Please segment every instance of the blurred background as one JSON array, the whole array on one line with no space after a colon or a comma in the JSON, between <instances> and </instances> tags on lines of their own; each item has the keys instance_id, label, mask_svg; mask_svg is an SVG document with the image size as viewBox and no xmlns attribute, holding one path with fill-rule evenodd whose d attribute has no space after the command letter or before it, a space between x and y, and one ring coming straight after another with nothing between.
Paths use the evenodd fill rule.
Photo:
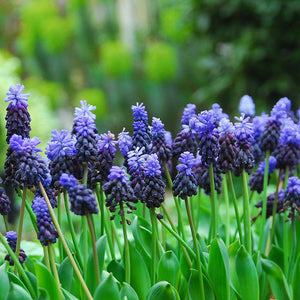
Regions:
<instances>
[{"instance_id":1,"label":"blurred background","mask_svg":"<svg viewBox=\"0 0 300 300\"><path fill-rule=\"evenodd\" d=\"M2 167L6 148L4 116L7 104L3 102L9 86L20 82L25 85L25 92L30 93L29 108L32 119L32 135L38 136L45 144L50 138L52 129L71 128L72 114L80 99L86 99L89 103L97 106L96 114L100 133L110 130L117 135L124 127L131 132L132 117L130 107L137 102L144 102L150 116L160 117L174 136L179 129L181 114L186 103L196 103L198 110L209 109L214 102L220 103L225 111L232 116L238 113L238 102L245 93L251 95L255 101L257 113L267 110L280 98L286 96L292 100L294 109L299 106L300 83L300 1L284 0L257 1L227 0L39 0L1 0L0 5L0 107L1 118L0 138Z\"/></svg>"}]
</instances>

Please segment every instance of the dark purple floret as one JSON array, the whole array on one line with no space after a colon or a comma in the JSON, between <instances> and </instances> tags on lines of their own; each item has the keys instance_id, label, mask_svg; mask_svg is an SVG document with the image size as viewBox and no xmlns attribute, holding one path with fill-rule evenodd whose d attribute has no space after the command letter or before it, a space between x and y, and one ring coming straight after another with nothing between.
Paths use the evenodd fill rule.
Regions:
<instances>
[{"instance_id":1,"label":"dark purple floret","mask_svg":"<svg viewBox=\"0 0 300 300\"><path fill-rule=\"evenodd\" d=\"M294 169L298 164L300 157L300 125L294 123L291 119L286 119L282 127L282 128L279 140L279 146L275 149L273 154L277 160L277 168L284 169L288 166L290 169Z\"/></svg>"},{"instance_id":2,"label":"dark purple floret","mask_svg":"<svg viewBox=\"0 0 300 300\"><path fill-rule=\"evenodd\" d=\"M142 189L142 202L145 203L148 208L160 207L161 204L164 200L165 188L165 184L163 180L162 181L160 166L158 158L156 154L146 155L146 160L144 164L145 170L145 183Z\"/></svg>"},{"instance_id":3,"label":"dark purple floret","mask_svg":"<svg viewBox=\"0 0 300 300\"><path fill-rule=\"evenodd\" d=\"M252 191L256 191L260 194L263 190L263 185L265 170L266 158L264 161L259 164L259 166L256 171L252 174L251 175L249 181L250 190ZM270 174L275 170L277 161L275 157L271 156L269 158L269 169L268 184L270 179Z\"/></svg>"},{"instance_id":4,"label":"dark purple floret","mask_svg":"<svg viewBox=\"0 0 300 300\"><path fill-rule=\"evenodd\" d=\"M119 204L120 210L119 214L124 214L123 203L127 205L131 209L137 209L130 203L137 203L137 200L135 196L132 188L128 184L128 176L125 171L125 170L117 166L113 166L110 171L110 174L108 175L109 181L103 185L103 190L107 196L106 199L106 205L110 210L111 212L115 212Z\"/></svg>"},{"instance_id":5,"label":"dark purple floret","mask_svg":"<svg viewBox=\"0 0 300 300\"><path fill-rule=\"evenodd\" d=\"M160 162L162 165L171 159L171 149L167 143L166 144L164 125L159 118L153 118L152 123L152 131L151 129L152 135L152 144L151 153L155 153L158 157Z\"/></svg>"},{"instance_id":6,"label":"dark purple floret","mask_svg":"<svg viewBox=\"0 0 300 300\"><path fill-rule=\"evenodd\" d=\"M123 128L122 133L121 131L118 135L118 141L119 149L121 153L124 157L127 157L127 153L130 151L132 143L132 138L129 134L129 132L125 132L125 128Z\"/></svg>"},{"instance_id":7,"label":"dark purple floret","mask_svg":"<svg viewBox=\"0 0 300 300\"><path fill-rule=\"evenodd\" d=\"M11 207L11 203L8 197L5 193L4 188L0 187L0 214L3 215L7 215L10 211Z\"/></svg>"},{"instance_id":8,"label":"dark purple floret","mask_svg":"<svg viewBox=\"0 0 300 300\"><path fill-rule=\"evenodd\" d=\"M151 132L148 125L147 125L142 121L135 121L133 124L133 133L131 149L132 150L137 147L141 148L144 147L146 153L148 153L151 145L151 138L152 140Z\"/></svg>"},{"instance_id":9,"label":"dark purple floret","mask_svg":"<svg viewBox=\"0 0 300 300\"><path fill-rule=\"evenodd\" d=\"M233 133L234 131L234 127L232 123L226 118L222 118L219 124L218 130L220 135L219 139L219 143L220 147L219 154L217 159L217 163L221 172L223 173L227 173L227 171L232 171L235 164L236 149L236 145L235 144L236 140Z\"/></svg>"},{"instance_id":10,"label":"dark purple floret","mask_svg":"<svg viewBox=\"0 0 300 300\"><path fill-rule=\"evenodd\" d=\"M77 136L77 140L75 146L77 153L76 157L77 157L79 163L83 164L84 163L93 163L96 161L97 157L98 150L97 139L95 134L90 134L92 135L83 136L81 135Z\"/></svg>"},{"instance_id":11,"label":"dark purple floret","mask_svg":"<svg viewBox=\"0 0 300 300\"><path fill-rule=\"evenodd\" d=\"M40 241L42 245L47 246L50 244L52 244L56 243L56 239L58 238L58 234L54 227L47 205L44 198L39 196L36 196L33 200L32 205L32 209L36 216L37 221L38 233L38 238Z\"/></svg>"},{"instance_id":12,"label":"dark purple floret","mask_svg":"<svg viewBox=\"0 0 300 300\"><path fill-rule=\"evenodd\" d=\"M129 184L133 189L135 194L138 199L141 199L141 191L144 184L144 166L145 160L144 149L142 148L137 148L133 150L128 152L128 172L130 175L130 180Z\"/></svg>"},{"instance_id":13,"label":"dark purple floret","mask_svg":"<svg viewBox=\"0 0 300 300\"><path fill-rule=\"evenodd\" d=\"M196 161L196 163L193 169L197 182L198 186L204 190L205 194L210 195L211 193L210 178L209 167L207 164L203 164L203 163L199 154L197 154ZM219 169L216 164L213 164L214 181L215 187L215 192L216 190L219 195L221 193L222 183L222 175Z\"/></svg>"},{"instance_id":14,"label":"dark purple floret","mask_svg":"<svg viewBox=\"0 0 300 300\"><path fill-rule=\"evenodd\" d=\"M74 176L69 174L63 173L60 179L60 184L68 191L70 204L71 204L70 209L73 212L77 215L97 214L98 212L97 203L93 194L92 190L88 189L84 184L78 184L78 182Z\"/></svg>"},{"instance_id":15,"label":"dark purple floret","mask_svg":"<svg viewBox=\"0 0 300 300\"><path fill-rule=\"evenodd\" d=\"M6 238L9 245L13 251L14 252L16 252L17 239L17 235L16 232L12 231L10 231L6 233ZM19 261L22 265L24 263L27 257L23 249L20 248L19 257ZM11 259L9 254L8 253L5 257L5 260L8 261L10 266L14 266L14 262L12 258Z\"/></svg>"},{"instance_id":16,"label":"dark purple floret","mask_svg":"<svg viewBox=\"0 0 300 300\"><path fill-rule=\"evenodd\" d=\"M112 168L114 157L115 159L116 147L117 141L114 140L115 136L110 131L106 134L100 134L98 141L98 151L97 156L95 162L89 165L90 169L89 178L89 183L90 187L94 188L98 182L102 184L106 182L111 166Z\"/></svg>"},{"instance_id":17,"label":"dark purple floret","mask_svg":"<svg viewBox=\"0 0 300 300\"><path fill-rule=\"evenodd\" d=\"M269 218L273 213L273 208L276 194L275 192L267 196L267 210L266 217ZM284 211L284 199L285 191L282 189L281 189L278 194L277 204L276 213L280 213ZM255 203L255 207L260 208L262 208L263 202L264 201L261 201L256 204Z\"/></svg>"},{"instance_id":18,"label":"dark purple floret","mask_svg":"<svg viewBox=\"0 0 300 300\"><path fill-rule=\"evenodd\" d=\"M40 143L39 139L35 138L30 139L26 138L22 139L21 136L13 135L10 141L10 145L15 154L14 159L10 162L13 176L13 184L15 187L19 187L23 188L25 186L30 187L37 186L40 181L45 185L48 185L51 181L51 177L47 162L45 158L40 156L37 152L40 152L41 150L35 147Z\"/></svg>"},{"instance_id":19,"label":"dark purple floret","mask_svg":"<svg viewBox=\"0 0 300 300\"><path fill-rule=\"evenodd\" d=\"M44 189L47 195L50 202L52 208L56 208L57 206L56 190L53 188L49 186L44 186ZM36 186L35 195L37 197L43 197L42 192L40 190L39 186Z\"/></svg>"},{"instance_id":20,"label":"dark purple floret","mask_svg":"<svg viewBox=\"0 0 300 300\"><path fill-rule=\"evenodd\" d=\"M191 130L188 125L182 125L182 129L181 130L177 135L172 146L172 155L173 157L177 157L182 153L186 151L193 153L196 151L197 146L196 137L194 133Z\"/></svg>"},{"instance_id":21,"label":"dark purple floret","mask_svg":"<svg viewBox=\"0 0 300 300\"><path fill-rule=\"evenodd\" d=\"M173 182L173 186L172 188L174 195L174 196L178 196L183 199L197 194L197 181L195 176L192 171L192 169L194 166L196 162L195 158L193 154L189 152L185 152L180 155L179 160L182 164L178 164L176 168L179 172L175 178Z\"/></svg>"},{"instance_id":22,"label":"dark purple floret","mask_svg":"<svg viewBox=\"0 0 300 300\"><path fill-rule=\"evenodd\" d=\"M281 124L280 121L271 118L267 123L266 122L265 128L260 138L260 147L264 152L268 151L271 153L275 150L278 145L279 138L280 134L280 128Z\"/></svg>"},{"instance_id":23,"label":"dark purple floret","mask_svg":"<svg viewBox=\"0 0 300 300\"><path fill-rule=\"evenodd\" d=\"M192 130L197 134L199 139L199 143L198 147L201 158L204 163L210 164L215 162L215 158L218 156L219 150L219 145L218 140L219 136L218 132L216 128L216 119L211 111L203 111L202 113L197 115L197 117L193 117L190 121L189 125Z\"/></svg>"},{"instance_id":24,"label":"dark purple floret","mask_svg":"<svg viewBox=\"0 0 300 300\"><path fill-rule=\"evenodd\" d=\"M251 96L247 95L244 95L240 100L239 108L239 112L242 114L243 112L246 116L253 117L254 117L255 113L255 105Z\"/></svg>"},{"instance_id":25,"label":"dark purple floret","mask_svg":"<svg viewBox=\"0 0 300 300\"><path fill-rule=\"evenodd\" d=\"M10 139L14 134L22 136L24 138L29 138L29 133L31 130L30 124L31 120L29 113L27 109L28 103L27 104L29 94L22 94L23 89L24 91L24 86L20 84L15 85L17 86L10 86L9 90L6 94L5 102L10 102L7 108L7 113L5 118L6 122L7 136L6 140L8 144Z\"/></svg>"},{"instance_id":26,"label":"dark purple floret","mask_svg":"<svg viewBox=\"0 0 300 300\"><path fill-rule=\"evenodd\" d=\"M184 109L182 118L181 119L181 125L188 125L191 118L196 115L196 105L194 104L187 104L187 105Z\"/></svg>"},{"instance_id":27,"label":"dark purple floret","mask_svg":"<svg viewBox=\"0 0 300 300\"><path fill-rule=\"evenodd\" d=\"M286 207L290 207L293 213L294 210L297 210L299 214L300 210L300 179L297 177L290 177L287 182L287 187L285 193L284 199L285 201L284 206Z\"/></svg>"}]
</instances>

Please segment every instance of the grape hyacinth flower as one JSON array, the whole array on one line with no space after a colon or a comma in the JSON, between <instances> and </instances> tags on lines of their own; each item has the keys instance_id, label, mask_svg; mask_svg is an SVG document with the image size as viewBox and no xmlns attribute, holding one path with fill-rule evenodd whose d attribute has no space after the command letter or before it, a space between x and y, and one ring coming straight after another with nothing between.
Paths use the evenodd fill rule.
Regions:
<instances>
[{"instance_id":1,"label":"grape hyacinth flower","mask_svg":"<svg viewBox=\"0 0 300 300\"><path fill-rule=\"evenodd\" d=\"M247 117L254 117L255 113L255 105L253 100L251 96L247 95L245 95L240 99L239 110L239 111L242 115L242 113Z\"/></svg>"},{"instance_id":2,"label":"grape hyacinth flower","mask_svg":"<svg viewBox=\"0 0 300 300\"><path fill-rule=\"evenodd\" d=\"M68 191L70 204L70 210L77 215L97 214L98 212L97 204L95 198L91 190L87 188L84 184L79 184L76 178L72 175L65 173L63 173L60 178L60 184Z\"/></svg>"},{"instance_id":3,"label":"grape hyacinth flower","mask_svg":"<svg viewBox=\"0 0 300 300\"><path fill-rule=\"evenodd\" d=\"M16 232L12 231L10 231L6 233L6 238L9 245L13 251L14 252L16 252L17 240L17 236ZM27 256L22 248L19 251L19 261L22 265L26 260ZM5 256L5 260L8 261L10 266L14 266L14 262L12 258L11 258L9 254L8 254Z\"/></svg>"},{"instance_id":4,"label":"grape hyacinth flower","mask_svg":"<svg viewBox=\"0 0 300 300\"><path fill-rule=\"evenodd\" d=\"M144 166L145 160L144 149L138 147L128 152L128 172L130 175L130 180L129 185L133 188L135 195L138 199L141 199L142 197L141 191L145 183L144 178Z\"/></svg>"},{"instance_id":5,"label":"grape hyacinth flower","mask_svg":"<svg viewBox=\"0 0 300 300\"><path fill-rule=\"evenodd\" d=\"M52 244L56 243L56 239L58 238L58 234L53 225L51 216L50 215L47 204L44 198L39 196L36 196L33 200L32 205L32 209L36 216L37 221L38 233L38 238L43 246L49 246L47 245Z\"/></svg>"},{"instance_id":6,"label":"grape hyacinth flower","mask_svg":"<svg viewBox=\"0 0 300 300\"><path fill-rule=\"evenodd\" d=\"M254 158L255 164L258 164L263 158L264 154L260 146L261 146L261 137L263 132L264 132L266 125L269 120L269 116L267 114L263 113L259 116L255 116L252 121L253 127L253 139L252 150Z\"/></svg>"},{"instance_id":7,"label":"grape hyacinth flower","mask_svg":"<svg viewBox=\"0 0 300 300\"><path fill-rule=\"evenodd\" d=\"M273 154L277 160L277 168L285 170L288 167L293 170L298 164L300 157L300 125L295 123L290 119L286 119L282 127L278 147L274 150Z\"/></svg>"},{"instance_id":8,"label":"grape hyacinth flower","mask_svg":"<svg viewBox=\"0 0 300 300\"><path fill-rule=\"evenodd\" d=\"M35 146L41 143L39 139L35 137L31 139L27 138L23 138L18 135L13 135L10 140L10 146L15 153L16 159L12 163L12 167L14 170L14 174L13 183L15 187L19 187L23 188L24 186L28 187L37 186L40 181L46 185L49 184L49 180L51 180L51 177L47 162L45 158L41 156L37 153L43 151Z\"/></svg>"},{"instance_id":9,"label":"grape hyacinth flower","mask_svg":"<svg viewBox=\"0 0 300 300\"><path fill-rule=\"evenodd\" d=\"M8 214L11 208L11 203L8 197L5 193L4 188L0 187L0 214L4 216ZM2 183L2 179L0 177L0 184Z\"/></svg>"},{"instance_id":10,"label":"grape hyacinth flower","mask_svg":"<svg viewBox=\"0 0 300 300\"><path fill-rule=\"evenodd\" d=\"M89 182L90 186L94 189L98 182L103 184L107 181L107 177L113 164L113 161L115 157L117 140L115 142L115 136L109 130L108 133L100 134L98 141L98 150L95 162L90 165Z\"/></svg>"},{"instance_id":11,"label":"grape hyacinth flower","mask_svg":"<svg viewBox=\"0 0 300 300\"><path fill-rule=\"evenodd\" d=\"M264 161L260 163L256 171L252 174L251 175L249 181L250 190L252 191L256 191L260 194L263 190L263 186L264 176L265 171L266 159ZM277 162L276 158L272 156L270 156L269 159L269 171L268 182L270 179L270 174L275 170Z\"/></svg>"},{"instance_id":12,"label":"grape hyacinth flower","mask_svg":"<svg viewBox=\"0 0 300 300\"><path fill-rule=\"evenodd\" d=\"M240 122L235 122L235 134L237 150L234 173L237 176L241 175L243 169L250 174L251 171L254 166L254 158L252 152L253 132L253 128L252 123L249 122L250 118L243 115L240 118L236 117L234 118Z\"/></svg>"},{"instance_id":13,"label":"grape hyacinth flower","mask_svg":"<svg viewBox=\"0 0 300 300\"><path fill-rule=\"evenodd\" d=\"M135 210L137 208L130 203L137 203L137 200L131 187L128 183L129 179L128 176L123 168L116 166L112 166L109 173L108 178L110 180L103 185L103 190L107 196L106 199L106 205L111 212L115 212L118 205L120 208L119 214L124 214L123 207L123 202L131 209Z\"/></svg>"},{"instance_id":14,"label":"grape hyacinth flower","mask_svg":"<svg viewBox=\"0 0 300 300\"><path fill-rule=\"evenodd\" d=\"M30 124L31 120L28 110L27 110L29 94L22 94L24 89L24 85L18 84L15 86L10 86L9 90L6 94L7 96L4 101L6 102L10 102L7 108L7 113L5 118L6 122L7 135L6 140L8 144L10 139L14 134L22 136L24 138L29 138L29 133L31 130Z\"/></svg>"},{"instance_id":15,"label":"grape hyacinth flower","mask_svg":"<svg viewBox=\"0 0 300 300\"><path fill-rule=\"evenodd\" d=\"M223 113L223 109L221 107L218 103L214 103L211 110L209 110L213 115L214 118L216 122L216 125L220 124L219 123L223 118L228 119L229 119L229 116L225 113Z\"/></svg>"},{"instance_id":16,"label":"grape hyacinth flower","mask_svg":"<svg viewBox=\"0 0 300 300\"><path fill-rule=\"evenodd\" d=\"M181 129L181 130L177 135L172 146L172 156L177 158L180 154L187 151L193 153L196 151L197 146L196 137L194 133L192 131L189 126L184 124Z\"/></svg>"},{"instance_id":17,"label":"grape hyacinth flower","mask_svg":"<svg viewBox=\"0 0 300 300\"><path fill-rule=\"evenodd\" d=\"M144 147L144 151L145 150L147 154L150 148L151 138L151 133L148 122L148 114L143 103L139 104L138 102L136 105L131 107L133 115L134 120L133 125L133 133L131 149L132 150L137 147L141 147L140 148Z\"/></svg>"},{"instance_id":18,"label":"grape hyacinth flower","mask_svg":"<svg viewBox=\"0 0 300 300\"><path fill-rule=\"evenodd\" d=\"M195 117L191 118L189 125L192 130L198 135L199 141L198 147L201 158L204 163L210 164L215 162L215 158L217 157L219 152L219 148L218 137L219 137L218 132L216 128L216 121L211 111L203 111Z\"/></svg>"},{"instance_id":19,"label":"grape hyacinth flower","mask_svg":"<svg viewBox=\"0 0 300 300\"><path fill-rule=\"evenodd\" d=\"M275 192L270 194L269 194L267 198L267 205L266 218L268 218L271 216L272 216L276 193ZM276 213L280 213L284 211L284 202L285 190L281 189L278 193L278 197L277 204ZM259 201L256 205L255 203L255 207L260 208L262 208L263 202L264 201ZM261 211L260 214L262 213Z\"/></svg>"},{"instance_id":20,"label":"grape hyacinth flower","mask_svg":"<svg viewBox=\"0 0 300 300\"><path fill-rule=\"evenodd\" d=\"M144 171L145 175L145 183L142 189L142 202L145 203L148 208L152 208L159 207L164 200L165 188L165 184L162 179L160 163L156 154L151 154L149 155L145 155Z\"/></svg>"},{"instance_id":21,"label":"grape hyacinth flower","mask_svg":"<svg viewBox=\"0 0 300 300\"><path fill-rule=\"evenodd\" d=\"M196 116L196 105L194 104L187 104L187 105L184 109L183 114L181 120L181 125L188 125L191 118L195 116Z\"/></svg>"},{"instance_id":22,"label":"grape hyacinth flower","mask_svg":"<svg viewBox=\"0 0 300 300\"><path fill-rule=\"evenodd\" d=\"M56 130L52 130L51 141L47 143L47 145L45 153L50 161L49 165L52 178L52 183L55 188L59 190L62 188L59 184L59 180L62 173L74 174L76 177L81 178L80 174L75 173L79 168L79 166L76 157L77 152L75 148L75 144L76 140L72 137L68 136L68 130L62 130L59 132Z\"/></svg>"},{"instance_id":23,"label":"grape hyacinth flower","mask_svg":"<svg viewBox=\"0 0 300 300\"><path fill-rule=\"evenodd\" d=\"M192 169L196 162L195 158L193 154L189 152L185 152L180 155L178 161L182 163L177 165L176 168L179 172L175 178L173 182L173 186L172 188L174 196L178 196L183 199L186 199L186 197L190 197L197 194L197 181L194 174L193 173Z\"/></svg>"},{"instance_id":24,"label":"grape hyacinth flower","mask_svg":"<svg viewBox=\"0 0 300 300\"><path fill-rule=\"evenodd\" d=\"M226 173L233 170L235 163L236 152L236 148L235 144L236 140L234 134L234 127L232 123L226 118L223 118L219 123L218 132L219 130L219 140L220 148L219 155L217 159L217 163L220 171L225 174Z\"/></svg>"},{"instance_id":25,"label":"grape hyacinth flower","mask_svg":"<svg viewBox=\"0 0 300 300\"><path fill-rule=\"evenodd\" d=\"M199 187L203 189L206 195L211 195L210 171L208 165L203 163L198 151L196 158L196 161L194 167L193 166L193 171L197 180L197 183ZM213 168L214 184L215 190L219 195L221 192L222 184L222 180L223 178L219 168L218 167L216 163L213 164Z\"/></svg>"},{"instance_id":26,"label":"grape hyacinth flower","mask_svg":"<svg viewBox=\"0 0 300 300\"><path fill-rule=\"evenodd\" d=\"M290 177L287 182L287 186L284 197L284 206L291 209L289 217L294 217L294 213L295 209L299 214L300 212L300 179L297 177Z\"/></svg>"},{"instance_id":27,"label":"grape hyacinth flower","mask_svg":"<svg viewBox=\"0 0 300 300\"><path fill-rule=\"evenodd\" d=\"M165 132L164 125L159 118L153 118L152 121L152 126L151 130L152 136L152 142L151 153L156 153L160 162L161 166L162 165L170 160L171 156L171 149L167 143L166 144L165 136Z\"/></svg>"},{"instance_id":28,"label":"grape hyacinth flower","mask_svg":"<svg viewBox=\"0 0 300 300\"><path fill-rule=\"evenodd\" d=\"M129 134L129 132L127 132L126 133L125 128L123 128L122 133L121 131L118 135L118 141L119 149L122 155L124 156L126 162L127 158L127 155L131 148L132 142L132 138Z\"/></svg>"}]
</instances>

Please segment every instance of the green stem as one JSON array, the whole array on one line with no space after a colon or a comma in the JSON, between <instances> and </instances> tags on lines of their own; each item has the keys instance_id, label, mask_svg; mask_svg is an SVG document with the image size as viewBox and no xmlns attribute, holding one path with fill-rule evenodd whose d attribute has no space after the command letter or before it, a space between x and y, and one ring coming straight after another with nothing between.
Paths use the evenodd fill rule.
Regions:
<instances>
[{"instance_id":1,"label":"green stem","mask_svg":"<svg viewBox=\"0 0 300 300\"><path fill-rule=\"evenodd\" d=\"M150 213L152 228L152 258L151 263L152 261L151 268L151 283L152 287L155 283L156 281L156 273L155 275L156 267L156 243L157 237L156 224L156 220L154 220L158 217L156 217L155 208L150 208Z\"/></svg>"},{"instance_id":2,"label":"green stem","mask_svg":"<svg viewBox=\"0 0 300 300\"><path fill-rule=\"evenodd\" d=\"M36 221L36 217L32 210L32 209L29 203L27 202L29 201L25 201L25 206L26 210L29 215L33 226L36 233L38 233L37 223Z\"/></svg>"},{"instance_id":3,"label":"green stem","mask_svg":"<svg viewBox=\"0 0 300 300\"><path fill-rule=\"evenodd\" d=\"M146 218L146 203L143 203L143 218Z\"/></svg>"},{"instance_id":4,"label":"green stem","mask_svg":"<svg viewBox=\"0 0 300 300\"><path fill-rule=\"evenodd\" d=\"M198 270L199 279L199 283L200 299L205 299L204 287L203 282L202 268L201 264L200 255L197 238L196 236L196 232L194 227L191 213L188 200L189 199L185 198L185 204L188 217L191 230L194 244L194 246L196 253L196 258Z\"/></svg>"},{"instance_id":5,"label":"green stem","mask_svg":"<svg viewBox=\"0 0 300 300\"><path fill-rule=\"evenodd\" d=\"M37 299L37 296L34 289L33 288L31 283L16 255L8 244L6 240L2 234L0 232L0 240L3 245L8 253L10 257L14 262L14 264L18 270L19 273L23 279L24 282L30 294L33 299Z\"/></svg>"},{"instance_id":6,"label":"green stem","mask_svg":"<svg viewBox=\"0 0 300 300\"><path fill-rule=\"evenodd\" d=\"M263 188L263 199L262 208L261 223L259 244L258 248L260 251L262 247L262 243L264 234L263 234L266 222L267 216L267 189L269 174L269 162L270 152L271 151L267 150L266 155L265 169L264 173Z\"/></svg>"},{"instance_id":7,"label":"green stem","mask_svg":"<svg viewBox=\"0 0 300 300\"><path fill-rule=\"evenodd\" d=\"M230 223L229 206L229 202L228 189L226 177L224 174L223 179L224 196L226 208L226 240L225 238L226 246L228 247L230 243Z\"/></svg>"},{"instance_id":8,"label":"green stem","mask_svg":"<svg viewBox=\"0 0 300 300\"><path fill-rule=\"evenodd\" d=\"M284 262L285 274L287 274L288 268L288 262L289 244L288 226L288 224L287 222L283 222L284 239L284 243L283 247L284 249ZM284 180L283 189L286 189L289 175L289 166L287 166L285 170L285 176ZM285 213L285 220L287 217L287 213Z\"/></svg>"},{"instance_id":9,"label":"green stem","mask_svg":"<svg viewBox=\"0 0 300 300\"><path fill-rule=\"evenodd\" d=\"M103 235L104 233L104 228L105 218L104 201L104 194L101 187L99 188L100 192L100 200L99 205L101 217L100 224L100 235Z\"/></svg>"},{"instance_id":10,"label":"green stem","mask_svg":"<svg viewBox=\"0 0 300 300\"><path fill-rule=\"evenodd\" d=\"M243 244L243 237L241 224L240 220L238 207L237 200L233 183L232 176L230 171L228 171L227 174L229 182L229 183L231 190L233 202L235 213L237 225L238 231L239 232L240 244Z\"/></svg>"},{"instance_id":11,"label":"green stem","mask_svg":"<svg viewBox=\"0 0 300 300\"><path fill-rule=\"evenodd\" d=\"M194 259L196 258L196 254L195 253L192 249L182 238L177 232L167 225L167 224L163 219L159 219L159 221L169 232L169 233L173 235L184 248L185 246L185 248Z\"/></svg>"},{"instance_id":12,"label":"green stem","mask_svg":"<svg viewBox=\"0 0 300 300\"><path fill-rule=\"evenodd\" d=\"M92 243L93 255L95 271L96 275L97 283L98 285L100 282L100 273L98 259L98 255L97 251L95 234L93 225L91 217L92 216L88 213L86 216L87 218L87 222L89 227L91 238Z\"/></svg>"},{"instance_id":13,"label":"green stem","mask_svg":"<svg viewBox=\"0 0 300 300\"><path fill-rule=\"evenodd\" d=\"M7 216L3 215L3 219L5 226L5 231L8 232L9 231L8 226L6 219L6 217Z\"/></svg>"},{"instance_id":14,"label":"green stem","mask_svg":"<svg viewBox=\"0 0 300 300\"><path fill-rule=\"evenodd\" d=\"M43 246L44 258L45 263L50 272L51 272L51 270L49 258L48 248L47 246Z\"/></svg>"},{"instance_id":15,"label":"green stem","mask_svg":"<svg viewBox=\"0 0 300 300\"><path fill-rule=\"evenodd\" d=\"M293 208L291 220L292 238L292 245L290 257L288 265L287 274L287 280L290 285L292 280L295 267L296 257L297 239L295 227L295 213Z\"/></svg>"},{"instance_id":16,"label":"green stem","mask_svg":"<svg viewBox=\"0 0 300 300\"><path fill-rule=\"evenodd\" d=\"M244 239L245 237L244 244L246 249L251 256L252 251L251 240L251 222L249 205L248 188L246 173L245 169L242 170L243 184L243 198L244 218Z\"/></svg>"},{"instance_id":17,"label":"green stem","mask_svg":"<svg viewBox=\"0 0 300 300\"><path fill-rule=\"evenodd\" d=\"M217 227L217 219L216 202L215 191L214 174L213 169L213 165L212 162L209 166L210 183L211 193L210 202L211 200L211 218L210 231L209 242L216 237Z\"/></svg>"},{"instance_id":18,"label":"green stem","mask_svg":"<svg viewBox=\"0 0 300 300\"><path fill-rule=\"evenodd\" d=\"M57 213L58 223L61 224L62 224L61 219L61 193L59 192L57 199ZM60 239L58 239L58 244L59 254L60 262L64 261L63 260L63 247Z\"/></svg>"},{"instance_id":19,"label":"green stem","mask_svg":"<svg viewBox=\"0 0 300 300\"><path fill-rule=\"evenodd\" d=\"M182 241L183 241L179 235L178 234L176 230L176 228L165 206L163 202L161 205L161 209L162 208L164 213L167 217L169 224L170 224L173 231L171 233L169 229L165 227L165 222L162 220L161 224L172 234L174 235L173 232L178 236L179 236ZM178 242L182 249L184 255L190 268L192 268L192 263L188 254L183 244L179 241Z\"/></svg>"},{"instance_id":20,"label":"green stem","mask_svg":"<svg viewBox=\"0 0 300 300\"><path fill-rule=\"evenodd\" d=\"M286 189L287 185L287 183L289 176L289 166L287 166L285 170L285 175L283 189Z\"/></svg>"},{"instance_id":21,"label":"green stem","mask_svg":"<svg viewBox=\"0 0 300 300\"><path fill-rule=\"evenodd\" d=\"M27 192L27 187L25 186L24 185L23 192L21 205L20 212L20 218L19 222L18 233L16 249L16 257L19 257L20 250L20 246L22 237L22 233L24 217L25 208L25 204ZM17 269L17 268L15 268L14 272L16 275Z\"/></svg>"},{"instance_id":22,"label":"green stem","mask_svg":"<svg viewBox=\"0 0 300 300\"><path fill-rule=\"evenodd\" d=\"M275 234L275 220L277 209L278 197L279 193L279 189L281 180L280 181L282 173L280 169L279 174L277 180L276 191L275 196L272 213L272 220L270 236L269 243L269 247L267 247L267 255L269 252L271 244L272 245Z\"/></svg>"},{"instance_id":23,"label":"green stem","mask_svg":"<svg viewBox=\"0 0 300 300\"><path fill-rule=\"evenodd\" d=\"M48 248L50 256L51 263L54 277L55 279L56 285L59 291L59 298L62 300L64 299L61 289L61 286L57 270L55 261L54 252L52 246L53 245L49 243Z\"/></svg>"},{"instance_id":24,"label":"green stem","mask_svg":"<svg viewBox=\"0 0 300 300\"><path fill-rule=\"evenodd\" d=\"M124 240L124 250L125 260L124 258L125 264L125 283L126 281L129 285L130 283L130 259L129 244L127 235L126 220L125 216L125 212L123 208L123 204L122 201L120 204L120 208L122 224Z\"/></svg>"},{"instance_id":25,"label":"green stem","mask_svg":"<svg viewBox=\"0 0 300 300\"><path fill-rule=\"evenodd\" d=\"M69 226L72 239L74 247L76 252L76 256L78 260L81 269L82 267L83 269L83 263L79 248L79 247L76 235L73 224L70 212L67 193L65 190L63 194L64 196L64 201L65 209Z\"/></svg>"},{"instance_id":26,"label":"green stem","mask_svg":"<svg viewBox=\"0 0 300 300\"><path fill-rule=\"evenodd\" d=\"M47 195L41 182L39 182L39 187L44 198L47 204L53 223L58 233L58 234L62 241L63 246L71 263L76 274L85 293L85 294L89 300L90 300L94 299L89 291L87 286L82 276L69 248L64 237L64 235L59 225L54 212L52 208L49 200Z\"/></svg>"}]
</instances>

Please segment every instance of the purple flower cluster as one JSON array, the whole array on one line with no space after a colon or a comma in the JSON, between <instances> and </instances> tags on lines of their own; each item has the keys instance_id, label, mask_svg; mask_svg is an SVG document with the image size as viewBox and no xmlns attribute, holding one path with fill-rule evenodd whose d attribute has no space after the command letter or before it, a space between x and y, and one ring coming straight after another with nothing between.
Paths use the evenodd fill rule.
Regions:
<instances>
[{"instance_id":1,"label":"purple flower cluster","mask_svg":"<svg viewBox=\"0 0 300 300\"><path fill-rule=\"evenodd\" d=\"M16 252L17 240L17 236L16 232L12 231L8 231L6 234L6 238L9 245L13 251L14 252ZM22 248L20 248L19 257L19 261L22 265L26 260L27 256ZM10 266L12 266L14 265L14 261L13 260L8 253L5 257L5 260L8 261Z\"/></svg>"}]
</instances>

